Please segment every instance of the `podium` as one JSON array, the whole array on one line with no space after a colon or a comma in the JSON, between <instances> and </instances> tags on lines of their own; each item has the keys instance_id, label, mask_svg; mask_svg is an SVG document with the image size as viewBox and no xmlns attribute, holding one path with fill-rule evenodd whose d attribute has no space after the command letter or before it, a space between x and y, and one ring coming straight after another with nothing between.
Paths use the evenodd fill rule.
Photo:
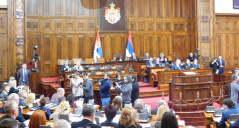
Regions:
<instances>
[{"instance_id":1,"label":"podium","mask_svg":"<svg viewBox=\"0 0 239 128\"><path fill-rule=\"evenodd\" d=\"M29 89L31 89L31 93L32 92L36 94L40 94L41 93L40 84L41 79L39 78L41 78L40 73L41 72L31 72L30 76L29 85Z\"/></svg>"}]
</instances>

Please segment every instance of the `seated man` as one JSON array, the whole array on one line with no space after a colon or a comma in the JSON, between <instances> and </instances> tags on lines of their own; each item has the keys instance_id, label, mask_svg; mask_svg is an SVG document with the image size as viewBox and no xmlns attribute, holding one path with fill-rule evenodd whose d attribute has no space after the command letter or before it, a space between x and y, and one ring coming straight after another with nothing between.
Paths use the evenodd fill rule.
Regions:
<instances>
[{"instance_id":1,"label":"seated man","mask_svg":"<svg viewBox=\"0 0 239 128\"><path fill-rule=\"evenodd\" d=\"M10 88L8 84L3 84L2 90L1 97L4 101L7 100L8 95Z\"/></svg>"},{"instance_id":2,"label":"seated man","mask_svg":"<svg viewBox=\"0 0 239 128\"><path fill-rule=\"evenodd\" d=\"M229 115L234 114L235 114L239 113L239 109L237 107L236 109L236 104L234 102L231 98L226 98L228 99L224 99L223 103L226 108L227 106L228 110L223 112L222 114L222 118L221 119L219 123L218 121L218 127L221 128L225 128L225 120L226 122L229 118Z\"/></svg>"},{"instance_id":3,"label":"seated man","mask_svg":"<svg viewBox=\"0 0 239 128\"><path fill-rule=\"evenodd\" d=\"M193 66L190 61L191 60L187 59L185 64L184 65L184 69L189 69L193 68Z\"/></svg>"},{"instance_id":4,"label":"seated man","mask_svg":"<svg viewBox=\"0 0 239 128\"><path fill-rule=\"evenodd\" d=\"M144 60L148 60L152 57L149 55L149 52L146 52L146 55L144 56Z\"/></svg>"},{"instance_id":5,"label":"seated man","mask_svg":"<svg viewBox=\"0 0 239 128\"><path fill-rule=\"evenodd\" d=\"M112 105L108 104L110 105L105 106L104 110L105 112L106 117L106 121L102 122L101 125L102 126L109 126L114 127L118 125L118 123L116 123L112 122L113 118L116 116L117 112L117 108Z\"/></svg>"},{"instance_id":6,"label":"seated man","mask_svg":"<svg viewBox=\"0 0 239 128\"><path fill-rule=\"evenodd\" d=\"M155 65L153 61L153 58L150 58L148 62L146 62L146 68L145 73L148 73L148 67L155 67Z\"/></svg>"},{"instance_id":7,"label":"seated man","mask_svg":"<svg viewBox=\"0 0 239 128\"><path fill-rule=\"evenodd\" d=\"M197 59L194 59L193 66L194 69L200 69L200 66Z\"/></svg>"},{"instance_id":8,"label":"seated man","mask_svg":"<svg viewBox=\"0 0 239 128\"><path fill-rule=\"evenodd\" d=\"M61 99L65 100L64 94L65 96L65 90L62 88L58 88L57 93L53 94L52 99L51 97L51 102L54 102L57 98L58 100Z\"/></svg>"},{"instance_id":9,"label":"seated man","mask_svg":"<svg viewBox=\"0 0 239 128\"><path fill-rule=\"evenodd\" d=\"M6 118L1 121L0 124L0 128L18 128L18 121L13 118L9 117L11 118Z\"/></svg>"},{"instance_id":10,"label":"seated man","mask_svg":"<svg viewBox=\"0 0 239 128\"><path fill-rule=\"evenodd\" d=\"M151 110L151 115L156 115L159 107L162 105L163 105L167 106L165 101L163 100L159 100L158 103L157 108Z\"/></svg>"},{"instance_id":11,"label":"seated man","mask_svg":"<svg viewBox=\"0 0 239 128\"><path fill-rule=\"evenodd\" d=\"M13 100L11 100L7 102L4 106L4 108L6 115L0 119L1 124L3 120L6 119L10 118L16 120L16 119L18 116L19 112L18 108L18 104ZM20 128L24 128L26 127L24 123L22 122L18 123L20 124ZM13 122L12 123L13 125Z\"/></svg>"},{"instance_id":12,"label":"seated man","mask_svg":"<svg viewBox=\"0 0 239 128\"><path fill-rule=\"evenodd\" d=\"M18 94L19 96L19 105L22 105L22 101L23 102L27 103L26 102L27 93L26 90L20 90Z\"/></svg>"},{"instance_id":13,"label":"seated man","mask_svg":"<svg viewBox=\"0 0 239 128\"><path fill-rule=\"evenodd\" d=\"M159 57L160 61L165 61L165 58L168 58L162 53L161 52Z\"/></svg>"},{"instance_id":14,"label":"seated man","mask_svg":"<svg viewBox=\"0 0 239 128\"><path fill-rule=\"evenodd\" d=\"M175 61L177 62L173 64L172 69L173 70L183 70L183 67L181 65L181 60L179 58Z\"/></svg>"},{"instance_id":15,"label":"seated man","mask_svg":"<svg viewBox=\"0 0 239 128\"><path fill-rule=\"evenodd\" d=\"M131 61L138 61L138 58L135 53L132 53L132 56L130 58Z\"/></svg>"},{"instance_id":16,"label":"seated man","mask_svg":"<svg viewBox=\"0 0 239 128\"><path fill-rule=\"evenodd\" d=\"M159 58L157 58L154 64L155 64L156 67L161 67L162 65L162 63Z\"/></svg>"},{"instance_id":17,"label":"seated man","mask_svg":"<svg viewBox=\"0 0 239 128\"><path fill-rule=\"evenodd\" d=\"M70 69L69 63L68 60L64 60L64 65L61 66L61 72L69 71Z\"/></svg>"},{"instance_id":18,"label":"seated man","mask_svg":"<svg viewBox=\"0 0 239 128\"><path fill-rule=\"evenodd\" d=\"M95 116L95 111L94 107L90 105L87 105L83 107L82 113L83 117L83 120L78 122L72 122L71 124L71 128L85 127L89 127L88 126L92 128L101 128L99 125L93 124Z\"/></svg>"},{"instance_id":19,"label":"seated man","mask_svg":"<svg viewBox=\"0 0 239 128\"><path fill-rule=\"evenodd\" d=\"M134 104L134 109L137 110L138 113L144 113L142 111L144 108L144 104L142 100L141 99L137 99ZM151 121L152 118L148 112L148 117Z\"/></svg>"}]
</instances>

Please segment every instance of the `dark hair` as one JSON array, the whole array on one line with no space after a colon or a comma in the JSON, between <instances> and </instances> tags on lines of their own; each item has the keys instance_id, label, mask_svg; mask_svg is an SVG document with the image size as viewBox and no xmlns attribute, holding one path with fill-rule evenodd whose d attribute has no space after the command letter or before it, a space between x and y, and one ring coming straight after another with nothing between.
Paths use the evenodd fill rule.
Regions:
<instances>
[{"instance_id":1,"label":"dark hair","mask_svg":"<svg viewBox=\"0 0 239 128\"><path fill-rule=\"evenodd\" d=\"M95 112L95 108L91 105L87 105L83 107L82 114L84 116L92 116Z\"/></svg>"},{"instance_id":2,"label":"dark hair","mask_svg":"<svg viewBox=\"0 0 239 128\"><path fill-rule=\"evenodd\" d=\"M131 80L130 75L127 74L123 76L127 78L129 82L127 83L132 83L132 78Z\"/></svg>"},{"instance_id":3,"label":"dark hair","mask_svg":"<svg viewBox=\"0 0 239 128\"><path fill-rule=\"evenodd\" d=\"M112 105L107 105L107 107L106 105L104 109L107 120L112 121L115 116L116 116L117 112L117 108Z\"/></svg>"},{"instance_id":4,"label":"dark hair","mask_svg":"<svg viewBox=\"0 0 239 128\"><path fill-rule=\"evenodd\" d=\"M136 76L135 75L131 75L133 81L133 78L135 82L136 80Z\"/></svg>"},{"instance_id":5,"label":"dark hair","mask_svg":"<svg viewBox=\"0 0 239 128\"><path fill-rule=\"evenodd\" d=\"M18 126L18 121L12 118L7 118L3 120L0 122L0 128L14 128Z\"/></svg>"},{"instance_id":6,"label":"dark hair","mask_svg":"<svg viewBox=\"0 0 239 128\"><path fill-rule=\"evenodd\" d=\"M223 103L229 107L227 108L232 108L236 106L235 102L230 98L225 98L227 99L224 99Z\"/></svg>"},{"instance_id":7,"label":"dark hair","mask_svg":"<svg viewBox=\"0 0 239 128\"><path fill-rule=\"evenodd\" d=\"M120 76L121 76L118 72L116 75L116 79L117 78Z\"/></svg>"},{"instance_id":8,"label":"dark hair","mask_svg":"<svg viewBox=\"0 0 239 128\"><path fill-rule=\"evenodd\" d=\"M46 105L48 101L46 97L42 97L40 100L40 104L41 106L45 106Z\"/></svg>"},{"instance_id":9,"label":"dark hair","mask_svg":"<svg viewBox=\"0 0 239 128\"><path fill-rule=\"evenodd\" d=\"M106 73L107 77L111 78L111 74L108 72Z\"/></svg>"},{"instance_id":10,"label":"dark hair","mask_svg":"<svg viewBox=\"0 0 239 128\"><path fill-rule=\"evenodd\" d=\"M165 112L163 115L161 123L161 128L178 128L178 122L175 115L173 114L175 113L169 112Z\"/></svg>"},{"instance_id":11,"label":"dark hair","mask_svg":"<svg viewBox=\"0 0 239 128\"><path fill-rule=\"evenodd\" d=\"M75 100L74 96L71 92L71 94L68 94L67 97L67 101L71 104L73 104Z\"/></svg>"}]
</instances>

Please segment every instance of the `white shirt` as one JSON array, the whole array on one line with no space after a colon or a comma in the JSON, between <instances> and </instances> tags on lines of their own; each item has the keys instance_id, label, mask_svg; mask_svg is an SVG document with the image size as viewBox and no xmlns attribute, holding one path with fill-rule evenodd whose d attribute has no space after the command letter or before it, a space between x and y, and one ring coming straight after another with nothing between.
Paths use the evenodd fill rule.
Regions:
<instances>
[{"instance_id":1,"label":"white shirt","mask_svg":"<svg viewBox=\"0 0 239 128\"><path fill-rule=\"evenodd\" d=\"M80 77L76 79L75 77L74 79L70 81L70 86L74 86L72 88L72 92L74 96L83 96L83 88L79 87L79 84L82 83L83 83L83 79Z\"/></svg>"}]
</instances>

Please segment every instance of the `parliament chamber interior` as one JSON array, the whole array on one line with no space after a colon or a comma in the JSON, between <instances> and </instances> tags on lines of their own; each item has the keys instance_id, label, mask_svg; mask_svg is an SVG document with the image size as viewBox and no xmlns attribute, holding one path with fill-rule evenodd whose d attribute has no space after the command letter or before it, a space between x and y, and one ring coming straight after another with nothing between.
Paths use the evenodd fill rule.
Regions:
<instances>
[{"instance_id":1,"label":"parliament chamber interior","mask_svg":"<svg viewBox=\"0 0 239 128\"><path fill-rule=\"evenodd\" d=\"M0 128L89 128L109 127L124 128L239 128L239 49L239 0L0 0Z\"/></svg>"}]
</instances>

